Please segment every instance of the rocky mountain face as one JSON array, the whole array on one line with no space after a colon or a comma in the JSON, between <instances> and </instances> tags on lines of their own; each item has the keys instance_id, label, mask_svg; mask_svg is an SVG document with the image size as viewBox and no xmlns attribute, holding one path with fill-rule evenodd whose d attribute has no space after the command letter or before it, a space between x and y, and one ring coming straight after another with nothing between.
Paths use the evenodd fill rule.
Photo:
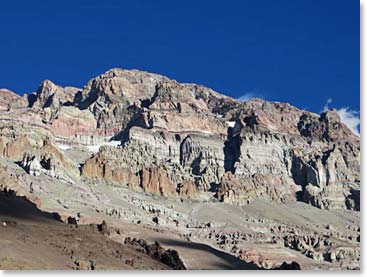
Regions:
<instances>
[{"instance_id":1,"label":"rocky mountain face","mask_svg":"<svg viewBox=\"0 0 367 277\"><path fill-rule=\"evenodd\" d=\"M37 175L41 172L57 178L85 177L110 180L134 189L172 197L186 194L189 189L191 197L202 192L216 192L217 200L238 205L244 205L259 197L279 202L304 201L322 209L359 209L360 173L360 152L359 139L341 121L335 109L318 115L298 109L288 104L255 99L242 103L202 86L193 84L182 84L159 75L133 70L112 69L93 79L82 89L58 86L47 80L42 83L37 92L26 99L6 90L1 90L2 123L1 138L2 155L19 163L30 174ZM96 149L95 153L77 165L59 151L66 147L83 146ZM20 123L11 125L14 120Z\"/></svg>"},{"instance_id":2,"label":"rocky mountain face","mask_svg":"<svg viewBox=\"0 0 367 277\"><path fill-rule=\"evenodd\" d=\"M189 199L201 202L213 201L242 206L260 200L283 204L304 202L320 209L360 211L360 139L343 124L335 110L326 111L320 115L299 109L288 104L254 99L244 102L237 101L203 86L194 84L184 84L160 75L134 70L112 69L89 81L83 89L59 86L47 80L42 83L36 93L22 97L8 90L0 89L0 158L20 166L28 175L40 177L45 176L71 184L108 182L118 187L125 187L134 192L173 199Z\"/></svg>"}]
</instances>

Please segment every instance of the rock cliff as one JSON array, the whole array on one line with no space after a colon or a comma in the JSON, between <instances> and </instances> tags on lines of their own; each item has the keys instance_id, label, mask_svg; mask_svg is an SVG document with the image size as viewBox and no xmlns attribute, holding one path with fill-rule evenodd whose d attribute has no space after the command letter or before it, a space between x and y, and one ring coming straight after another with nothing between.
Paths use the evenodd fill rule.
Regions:
<instances>
[{"instance_id":1,"label":"rock cliff","mask_svg":"<svg viewBox=\"0 0 367 277\"><path fill-rule=\"evenodd\" d=\"M211 192L220 201L243 206L259 198L279 202L302 201L323 209L359 209L360 171L360 152L359 139L341 121L335 110L327 111L319 115L302 110L288 104L254 99L243 103L197 84L184 84L160 75L134 70L124 70L115 68L90 80L83 89L59 86L48 80L42 82L37 92L24 98L4 89L0 90L1 118L1 155L19 163L30 174L39 175L42 171L54 177L67 179L80 170L81 177L109 181L128 186L133 189L169 197L187 196L196 198L201 193ZM76 162L65 162L68 153L81 151L77 149L84 149L85 155ZM44 148L41 143L47 138L56 148L54 152Z\"/></svg>"},{"instance_id":2,"label":"rock cliff","mask_svg":"<svg viewBox=\"0 0 367 277\"><path fill-rule=\"evenodd\" d=\"M189 268L199 268L197 260L211 268L225 261L230 269L237 263L251 262L262 268L359 268L360 213L360 139L342 123L337 111L331 110L318 114L299 109L289 104L255 99L241 102L197 84L180 83L163 76L136 70L126 70L114 68L92 79L82 88L62 87L48 80L41 83L37 92L22 97L6 89L0 89L0 189L25 197L46 211L58 213L63 221L75 224L105 222L124 228L131 228L131 234L138 232L155 240L160 235L164 238L160 243L178 248ZM120 234L106 234L121 242Z\"/></svg>"}]
</instances>

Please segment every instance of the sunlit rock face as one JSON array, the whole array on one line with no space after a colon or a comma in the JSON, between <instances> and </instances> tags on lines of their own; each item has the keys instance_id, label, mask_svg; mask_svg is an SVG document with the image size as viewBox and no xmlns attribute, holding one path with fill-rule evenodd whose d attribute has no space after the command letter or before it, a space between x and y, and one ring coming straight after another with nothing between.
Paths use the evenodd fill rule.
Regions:
<instances>
[{"instance_id":1,"label":"sunlit rock face","mask_svg":"<svg viewBox=\"0 0 367 277\"><path fill-rule=\"evenodd\" d=\"M88 225L69 229L77 231L97 223L103 234L120 243L133 236L129 241L137 247L148 246L141 239L160 240L174 249L187 261L196 261L185 265L189 269L237 268L239 262L251 263L262 269L360 269L360 139L343 124L335 110L317 114L302 110L288 104L257 99L241 102L197 84L184 84L156 74L135 70L112 69L88 81L84 88L62 87L48 80L42 82L37 91L22 97L6 89L0 89L0 193L15 194L32 202L40 209L58 216L60 220L73 224ZM199 241L207 251L203 256ZM7 234L8 229L2 226L3 234Z\"/></svg>"},{"instance_id":2,"label":"sunlit rock face","mask_svg":"<svg viewBox=\"0 0 367 277\"><path fill-rule=\"evenodd\" d=\"M235 205L245 205L257 199L264 199L278 203L302 201L322 209L344 209L359 210L360 176L360 140L341 121L335 109L319 115L302 110L285 103L273 102L255 99L245 102L240 102L200 85L180 83L163 76L136 70L126 70L114 68L90 80L82 89L59 86L48 80L42 82L36 93L23 97L4 89L0 89L0 156L18 163L30 174L38 176L46 175L72 182L76 180L105 180L144 193L150 193L165 197L199 199L201 194L210 192L214 201L221 201Z\"/></svg>"}]
</instances>

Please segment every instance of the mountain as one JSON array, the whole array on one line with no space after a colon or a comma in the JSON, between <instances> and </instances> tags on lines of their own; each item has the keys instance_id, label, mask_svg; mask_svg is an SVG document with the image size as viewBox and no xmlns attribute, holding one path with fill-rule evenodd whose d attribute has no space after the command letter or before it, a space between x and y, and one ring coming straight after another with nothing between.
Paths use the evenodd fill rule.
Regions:
<instances>
[{"instance_id":1,"label":"mountain","mask_svg":"<svg viewBox=\"0 0 367 277\"><path fill-rule=\"evenodd\" d=\"M359 266L360 166L360 139L342 123L336 110L329 110L319 115L295 107L290 104L253 99L241 102L200 85L181 83L163 76L136 70L126 70L114 68L92 79L83 88L61 87L48 80L42 82L37 92L23 97L4 89L0 90L0 168L4 177L0 185L3 190L11 190L35 203L41 210L58 213L65 222L72 217L80 225L104 220L116 227L127 225L145 239L157 239L152 229L161 234L158 240L167 246L176 248L187 268L195 268L191 260L200 253L198 249L189 251L182 245L196 239L203 240L212 255L217 248L234 258L265 268L277 268L284 262L295 262L302 268L355 268ZM197 266L205 268L216 268L207 261L202 260ZM175 243L169 237L174 234L183 240Z\"/></svg>"}]
</instances>

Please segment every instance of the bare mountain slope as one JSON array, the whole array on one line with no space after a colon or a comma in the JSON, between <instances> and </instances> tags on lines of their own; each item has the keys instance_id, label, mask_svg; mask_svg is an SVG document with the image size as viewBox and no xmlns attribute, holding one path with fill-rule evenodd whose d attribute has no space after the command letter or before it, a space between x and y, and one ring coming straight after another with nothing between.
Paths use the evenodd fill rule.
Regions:
<instances>
[{"instance_id":1,"label":"bare mountain slope","mask_svg":"<svg viewBox=\"0 0 367 277\"><path fill-rule=\"evenodd\" d=\"M90 80L82 89L58 86L50 81L43 81L36 93L23 98L5 89L0 90L0 166L2 177L0 187L14 190L19 196L25 196L43 210L58 213L65 222L71 216L79 223L97 223L105 220L117 228L128 223L143 237L155 237L145 231L149 228L160 234L161 242L169 233L189 242L199 238L211 247L219 248L228 254L264 268L275 268L285 261L296 261L304 268L357 268L359 260L360 141L341 121L335 109L318 115L286 104L255 99L245 102L240 102L200 85L180 83L163 76L136 70L126 70L114 68ZM273 213L274 209L290 213L282 217ZM264 207L264 213L257 214L257 207ZM188 252L182 249L183 261ZM334 221L334 215L340 218L340 222ZM270 255L259 254L261 249Z\"/></svg>"}]
</instances>

